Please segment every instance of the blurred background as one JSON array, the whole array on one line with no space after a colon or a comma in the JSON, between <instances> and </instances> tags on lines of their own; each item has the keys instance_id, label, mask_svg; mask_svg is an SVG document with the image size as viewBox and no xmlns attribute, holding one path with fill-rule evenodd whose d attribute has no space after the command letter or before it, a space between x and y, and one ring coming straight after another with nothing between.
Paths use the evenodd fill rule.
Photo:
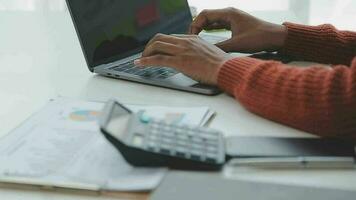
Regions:
<instances>
[{"instance_id":1,"label":"blurred background","mask_svg":"<svg viewBox=\"0 0 356 200\"><path fill-rule=\"evenodd\" d=\"M283 21L283 19L313 25L325 23L331 23L342 29L356 29L356 0L247 0L197 0L188 0L191 6L194 6L198 12L204 9L222 8L231 6L236 7L255 14L257 16L266 14L275 13L276 17L275 22ZM0 11L22 11L37 12L66 11L65 0L0 0ZM278 16L284 16L281 20Z\"/></svg>"}]
</instances>

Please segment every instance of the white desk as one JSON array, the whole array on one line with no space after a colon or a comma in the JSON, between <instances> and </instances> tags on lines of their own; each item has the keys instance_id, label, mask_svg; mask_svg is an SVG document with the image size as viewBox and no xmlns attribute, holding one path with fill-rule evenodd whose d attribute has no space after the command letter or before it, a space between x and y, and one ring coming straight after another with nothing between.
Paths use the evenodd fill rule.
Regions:
<instances>
[{"instance_id":1,"label":"white desk","mask_svg":"<svg viewBox=\"0 0 356 200\"><path fill-rule=\"evenodd\" d=\"M87 69L83 55L68 13L63 11L57 12L12 12L1 11L0 16L1 29L0 34L0 137L5 135L34 112L39 109L51 98L61 96L93 100L105 100L113 96L125 102L144 104L155 104L183 106L188 105L207 105L217 112L217 117L210 126L221 130L227 135L291 136L305 136L306 133L283 126L258 117L248 112L232 98L224 94L214 97L210 97L154 87L96 76L90 73ZM257 174L240 174L239 178L252 179L276 180L342 188L353 188L356 184L356 172L345 171L327 172L315 171L313 172L289 172L282 173L268 172ZM54 199L112 199L108 197L90 197L47 192L14 190L0 188L0 197L7 200L18 199Z\"/></svg>"}]
</instances>

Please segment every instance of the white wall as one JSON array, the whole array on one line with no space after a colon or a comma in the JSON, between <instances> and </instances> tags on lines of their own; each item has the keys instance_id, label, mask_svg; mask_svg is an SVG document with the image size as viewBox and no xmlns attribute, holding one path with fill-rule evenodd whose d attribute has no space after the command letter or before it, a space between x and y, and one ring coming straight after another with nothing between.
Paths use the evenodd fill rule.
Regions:
<instances>
[{"instance_id":1,"label":"white wall","mask_svg":"<svg viewBox=\"0 0 356 200\"><path fill-rule=\"evenodd\" d=\"M0 10L22 10L26 11L45 10L62 10L66 9L65 0L0 0Z\"/></svg>"},{"instance_id":2,"label":"white wall","mask_svg":"<svg viewBox=\"0 0 356 200\"><path fill-rule=\"evenodd\" d=\"M311 0L311 6L310 19L309 23L314 25L321 24L327 22L335 25L341 29L347 29L356 31L356 0Z\"/></svg>"},{"instance_id":3,"label":"white wall","mask_svg":"<svg viewBox=\"0 0 356 200\"><path fill-rule=\"evenodd\" d=\"M289 0L267 0L269 1L261 0L188 0L190 4L198 8L199 11L206 8L212 9L215 8L222 8L232 6L237 7L241 9L252 11L259 10L283 10L288 9L289 4ZM16 9L27 10L36 10L44 8L50 8L54 10L58 9L58 10L62 9L65 5L64 0L0 0L0 9L5 10L12 10Z\"/></svg>"},{"instance_id":4,"label":"white wall","mask_svg":"<svg viewBox=\"0 0 356 200\"><path fill-rule=\"evenodd\" d=\"M211 9L228 7L232 6L247 11L254 11L261 12L268 11L270 15L275 13L276 16L291 15L296 16L297 22L317 25L315 24L331 23L342 29L349 29L356 30L356 0L188 0L191 5L197 7L198 11L205 9ZM3 10L9 11L13 10L32 11L50 10L51 11L61 11L66 9L65 0L0 0L0 11ZM276 19L275 23L283 19Z\"/></svg>"},{"instance_id":5,"label":"white wall","mask_svg":"<svg viewBox=\"0 0 356 200\"><path fill-rule=\"evenodd\" d=\"M289 7L289 0L188 0L188 2L198 8L198 12L204 9L212 9L230 7L234 7L248 11L252 11L271 10L287 10Z\"/></svg>"}]
</instances>

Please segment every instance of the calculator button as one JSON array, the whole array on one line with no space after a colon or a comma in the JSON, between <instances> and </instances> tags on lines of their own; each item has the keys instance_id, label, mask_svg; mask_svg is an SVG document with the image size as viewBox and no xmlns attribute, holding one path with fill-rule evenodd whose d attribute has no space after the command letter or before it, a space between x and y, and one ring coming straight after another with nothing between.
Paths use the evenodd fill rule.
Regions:
<instances>
[{"instance_id":1,"label":"calculator button","mask_svg":"<svg viewBox=\"0 0 356 200\"><path fill-rule=\"evenodd\" d=\"M218 150L216 146L206 146L206 151L209 152L213 153L217 153Z\"/></svg>"},{"instance_id":2,"label":"calculator button","mask_svg":"<svg viewBox=\"0 0 356 200\"><path fill-rule=\"evenodd\" d=\"M186 154L182 152L176 152L176 156L184 158L186 158Z\"/></svg>"},{"instance_id":3,"label":"calculator button","mask_svg":"<svg viewBox=\"0 0 356 200\"><path fill-rule=\"evenodd\" d=\"M186 134L190 137L192 137L196 135L197 134L193 131L189 130L189 132L188 130Z\"/></svg>"},{"instance_id":4,"label":"calculator button","mask_svg":"<svg viewBox=\"0 0 356 200\"><path fill-rule=\"evenodd\" d=\"M205 146L201 145L203 144L197 143L192 143L191 146L192 149L204 149Z\"/></svg>"},{"instance_id":5,"label":"calculator button","mask_svg":"<svg viewBox=\"0 0 356 200\"><path fill-rule=\"evenodd\" d=\"M188 136L184 134L180 134L176 136L178 139L184 140L188 140Z\"/></svg>"},{"instance_id":6,"label":"calculator button","mask_svg":"<svg viewBox=\"0 0 356 200\"><path fill-rule=\"evenodd\" d=\"M192 154L191 157L192 161L193 160L201 161L202 160L200 156L198 155L196 155Z\"/></svg>"},{"instance_id":7,"label":"calculator button","mask_svg":"<svg viewBox=\"0 0 356 200\"><path fill-rule=\"evenodd\" d=\"M218 155L215 153L206 153L206 158L209 159L207 158L215 159Z\"/></svg>"},{"instance_id":8,"label":"calculator button","mask_svg":"<svg viewBox=\"0 0 356 200\"><path fill-rule=\"evenodd\" d=\"M157 152L159 152L159 148L158 150L157 146L147 146L145 149L151 152L159 153Z\"/></svg>"},{"instance_id":9,"label":"calculator button","mask_svg":"<svg viewBox=\"0 0 356 200\"><path fill-rule=\"evenodd\" d=\"M204 154L204 152L199 150L192 150L189 152L193 155L200 155Z\"/></svg>"},{"instance_id":10,"label":"calculator button","mask_svg":"<svg viewBox=\"0 0 356 200\"><path fill-rule=\"evenodd\" d=\"M176 143L179 147L180 146L186 147L188 144L186 140L180 140L176 141Z\"/></svg>"},{"instance_id":11,"label":"calculator button","mask_svg":"<svg viewBox=\"0 0 356 200\"><path fill-rule=\"evenodd\" d=\"M149 133L154 134L159 134L159 131L156 129L151 128Z\"/></svg>"},{"instance_id":12,"label":"calculator button","mask_svg":"<svg viewBox=\"0 0 356 200\"><path fill-rule=\"evenodd\" d=\"M148 142L148 144L146 146L149 148L153 148L157 147L157 144L153 142Z\"/></svg>"},{"instance_id":13,"label":"calculator button","mask_svg":"<svg viewBox=\"0 0 356 200\"><path fill-rule=\"evenodd\" d=\"M161 138L161 142L164 143L166 143L173 144L174 142L171 138L167 137L169 138L165 137L162 137L164 138Z\"/></svg>"},{"instance_id":14,"label":"calculator button","mask_svg":"<svg viewBox=\"0 0 356 200\"><path fill-rule=\"evenodd\" d=\"M205 160L206 162L215 164L216 162L217 164L217 160L213 158L208 158L208 156Z\"/></svg>"},{"instance_id":15,"label":"calculator button","mask_svg":"<svg viewBox=\"0 0 356 200\"><path fill-rule=\"evenodd\" d=\"M148 139L152 141L158 141L159 139L160 138L156 135L150 135Z\"/></svg>"},{"instance_id":16,"label":"calculator button","mask_svg":"<svg viewBox=\"0 0 356 200\"><path fill-rule=\"evenodd\" d=\"M182 146L177 146L176 148L175 146L175 150L178 152L182 152L185 153L186 151L186 147Z\"/></svg>"},{"instance_id":17,"label":"calculator button","mask_svg":"<svg viewBox=\"0 0 356 200\"><path fill-rule=\"evenodd\" d=\"M155 130L155 129L159 128L159 125L154 123L152 123L151 126L151 128Z\"/></svg>"},{"instance_id":18,"label":"calculator button","mask_svg":"<svg viewBox=\"0 0 356 200\"><path fill-rule=\"evenodd\" d=\"M168 155L166 154L170 155L170 150L166 149L162 149L164 148L160 149L160 153L164 154Z\"/></svg>"},{"instance_id":19,"label":"calculator button","mask_svg":"<svg viewBox=\"0 0 356 200\"><path fill-rule=\"evenodd\" d=\"M160 143L160 147L162 148L169 149L172 147L170 144L164 143Z\"/></svg>"},{"instance_id":20,"label":"calculator button","mask_svg":"<svg viewBox=\"0 0 356 200\"><path fill-rule=\"evenodd\" d=\"M167 132L171 132L172 130L170 127L166 126L162 128L162 131Z\"/></svg>"},{"instance_id":21,"label":"calculator button","mask_svg":"<svg viewBox=\"0 0 356 200\"><path fill-rule=\"evenodd\" d=\"M162 142L158 145L162 148L166 148L169 149L171 146L172 145Z\"/></svg>"},{"instance_id":22,"label":"calculator button","mask_svg":"<svg viewBox=\"0 0 356 200\"><path fill-rule=\"evenodd\" d=\"M181 129L177 129L176 131L175 129L175 134L180 135L181 134L185 134L185 130Z\"/></svg>"},{"instance_id":23,"label":"calculator button","mask_svg":"<svg viewBox=\"0 0 356 200\"><path fill-rule=\"evenodd\" d=\"M204 140L200 137L193 137L192 140L193 142L200 143L204 142Z\"/></svg>"},{"instance_id":24,"label":"calculator button","mask_svg":"<svg viewBox=\"0 0 356 200\"><path fill-rule=\"evenodd\" d=\"M141 122L145 124L148 124L151 120L152 119L148 116L144 114L141 114L140 119Z\"/></svg>"},{"instance_id":25,"label":"calculator button","mask_svg":"<svg viewBox=\"0 0 356 200\"><path fill-rule=\"evenodd\" d=\"M173 137L174 135L174 133L170 131L168 132L163 132L162 135L168 137Z\"/></svg>"},{"instance_id":26,"label":"calculator button","mask_svg":"<svg viewBox=\"0 0 356 200\"><path fill-rule=\"evenodd\" d=\"M204 151L194 150L190 151L191 156L192 155L196 155L202 157L205 155Z\"/></svg>"},{"instance_id":27,"label":"calculator button","mask_svg":"<svg viewBox=\"0 0 356 200\"><path fill-rule=\"evenodd\" d=\"M135 135L133 138L133 143L132 141L133 145L140 147L143 145L144 141L144 140L143 136L139 135Z\"/></svg>"},{"instance_id":28,"label":"calculator button","mask_svg":"<svg viewBox=\"0 0 356 200\"><path fill-rule=\"evenodd\" d=\"M146 150L152 152L156 151L155 150L155 148L153 147L147 147Z\"/></svg>"},{"instance_id":29,"label":"calculator button","mask_svg":"<svg viewBox=\"0 0 356 200\"><path fill-rule=\"evenodd\" d=\"M215 146L219 144L219 141L217 140L205 139L204 142L205 143L210 146Z\"/></svg>"},{"instance_id":30,"label":"calculator button","mask_svg":"<svg viewBox=\"0 0 356 200\"><path fill-rule=\"evenodd\" d=\"M201 135L204 139L217 141L219 139L218 135L206 134L201 134Z\"/></svg>"}]
</instances>

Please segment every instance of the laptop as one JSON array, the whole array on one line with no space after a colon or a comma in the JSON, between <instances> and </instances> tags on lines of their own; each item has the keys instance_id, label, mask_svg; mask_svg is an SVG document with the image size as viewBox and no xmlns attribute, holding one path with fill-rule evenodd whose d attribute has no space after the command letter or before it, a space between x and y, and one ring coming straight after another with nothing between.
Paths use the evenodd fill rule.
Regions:
<instances>
[{"instance_id":1,"label":"laptop","mask_svg":"<svg viewBox=\"0 0 356 200\"><path fill-rule=\"evenodd\" d=\"M138 67L134 65L134 60L140 58L147 42L157 33L172 34L183 34L187 32L188 28L192 21L190 9L187 0L88 0L67 0L67 4L75 27L90 71L104 76L147 84L157 86L207 95L215 95L220 93L218 88L200 83L171 68L160 66ZM206 35L201 36L213 44L226 39L219 36Z\"/></svg>"}]
</instances>

